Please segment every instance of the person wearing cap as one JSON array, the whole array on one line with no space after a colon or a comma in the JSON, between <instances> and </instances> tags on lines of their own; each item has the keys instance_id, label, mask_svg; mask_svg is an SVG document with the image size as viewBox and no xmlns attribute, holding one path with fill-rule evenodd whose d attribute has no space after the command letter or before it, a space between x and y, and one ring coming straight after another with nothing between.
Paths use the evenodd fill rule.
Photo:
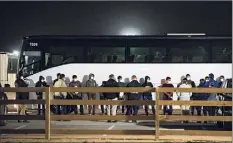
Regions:
<instances>
[{"instance_id":1,"label":"person wearing cap","mask_svg":"<svg viewBox=\"0 0 233 143\"><path fill-rule=\"evenodd\" d=\"M150 78L149 76L145 76L145 81L142 85L143 87L148 88L153 88L153 84L151 83ZM143 100L152 100L152 93L150 92L147 92L143 93ZM145 112L147 117L149 114L148 109L149 109L148 105L145 105ZM152 112L154 116L155 114L155 108L152 104Z\"/></svg>"},{"instance_id":2,"label":"person wearing cap","mask_svg":"<svg viewBox=\"0 0 233 143\"><path fill-rule=\"evenodd\" d=\"M192 94L191 92L180 92L176 95L178 95L178 100L185 101L190 101L190 98ZM189 105L183 105L181 106L182 114L185 115L189 115L189 111L190 107ZM188 84L188 81L186 77L185 79L184 77L183 82L179 87L180 88L192 88L190 84ZM183 121L184 123L188 123L188 121Z\"/></svg>"},{"instance_id":3,"label":"person wearing cap","mask_svg":"<svg viewBox=\"0 0 233 143\"><path fill-rule=\"evenodd\" d=\"M109 76L109 80L105 83L103 87L119 87L118 83L116 82L113 74L112 74L110 75ZM110 116L114 116L116 115L117 105L108 105L106 106L107 110L107 115ZM104 95L106 99L111 101L112 100L117 100L119 96L119 93L117 92L115 93L104 93ZM108 122L113 122L110 120L108 120ZM117 121L112 121L115 122Z\"/></svg>"},{"instance_id":4,"label":"person wearing cap","mask_svg":"<svg viewBox=\"0 0 233 143\"><path fill-rule=\"evenodd\" d=\"M86 83L85 86L88 87L97 87L98 86L95 80L94 79L95 75L91 73L90 75L89 73L89 78ZM94 105L89 105L88 108L88 114L91 115L95 115L95 110L96 106ZM96 100L96 93L92 92L88 92L87 94L88 96L88 100Z\"/></svg>"},{"instance_id":5,"label":"person wearing cap","mask_svg":"<svg viewBox=\"0 0 233 143\"><path fill-rule=\"evenodd\" d=\"M40 75L39 80L35 85L35 87L48 87L47 82L46 84L45 79L42 75L41 77ZM37 98L37 99L41 99L39 100L43 99L43 92L36 92ZM38 104L38 115L41 115L41 104ZM45 115L45 104L42 104L42 115Z\"/></svg>"}]
</instances>

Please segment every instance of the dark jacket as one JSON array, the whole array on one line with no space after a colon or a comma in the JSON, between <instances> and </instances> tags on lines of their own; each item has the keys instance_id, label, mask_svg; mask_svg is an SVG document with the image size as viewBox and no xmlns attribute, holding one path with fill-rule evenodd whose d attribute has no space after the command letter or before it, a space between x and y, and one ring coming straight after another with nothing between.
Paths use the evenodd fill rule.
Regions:
<instances>
[{"instance_id":1,"label":"dark jacket","mask_svg":"<svg viewBox=\"0 0 233 143\"><path fill-rule=\"evenodd\" d=\"M119 87L118 83L113 79L109 79L103 86L104 87ZM119 98L119 93L103 93L103 94L106 99L110 99Z\"/></svg>"},{"instance_id":2,"label":"dark jacket","mask_svg":"<svg viewBox=\"0 0 233 143\"><path fill-rule=\"evenodd\" d=\"M29 99L29 93L27 92L17 92L16 95L17 95L17 99L20 100L24 100ZM28 87L28 84L23 80L19 78L15 81L15 87Z\"/></svg>"},{"instance_id":3,"label":"dark jacket","mask_svg":"<svg viewBox=\"0 0 233 143\"><path fill-rule=\"evenodd\" d=\"M128 95L128 100L140 100L141 99L141 95L143 94L136 92L130 92L132 93L127 93ZM142 87L142 85L136 80L131 81L130 83L128 83L126 87Z\"/></svg>"},{"instance_id":4,"label":"dark jacket","mask_svg":"<svg viewBox=\"0 0 233 143\"><path fill-rule=\"evenodd\" d=\"M208 98L206 94L207 93L195 93L195 95L193 97L194 100L206 100ZM205 83L201 83L196 87L199 88L204 88L205 84L204 86Z\"/></svg>"},{"instance_id":5,"label":"dark jacket","mask_svg":"<svg viewBox=\"0 0 233 143\"><path fill-rule=\"evenodd\" d=\"M35 87L48 87L47 83L45 82L38 81L35 85ZM36 95L40 95L40 96L44 93L40 92L36 92Z\"/></svg>"},{"instance_id":6,"label":"dark jacket","mask_svg":"<svg viewBox=\"0 0 233 143\"><path fill-rule=\"evenodd\" d=\"M69 83L69 87L82 87L82 85L80 81L72 81ZM77 96L81 96L81 93L80 92L78 93L73 92L69 94L72 94L70 95Z\"/></svg>"},{"instance_id":7,"label":"dark jacket","mask_svg":"<svg viewBox=\"0 0 233 143\"><path fill-rule=\"evenodd\" d=\"M149 88L153 87L153 84L150 82L145 82L141 85L144 87ZM152 96L151 92L146 92L142 94L144 95L142 96L150 96L151 97Z\"/></svg>"}]
</instances>

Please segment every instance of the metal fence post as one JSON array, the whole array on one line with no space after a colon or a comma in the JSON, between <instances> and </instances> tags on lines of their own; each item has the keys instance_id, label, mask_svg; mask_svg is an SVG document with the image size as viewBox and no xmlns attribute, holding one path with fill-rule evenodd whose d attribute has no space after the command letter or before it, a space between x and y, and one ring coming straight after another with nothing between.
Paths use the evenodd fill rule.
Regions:
<instances>
[{"instance_id":1,"label":"metal fence post","mask_svg":"<svg viewBox=\"0 0 233 143\"><path fill-rule=\"evenodd\" d=\"M159 129L160 125L159 122L160 124L159 117L160 112L159 105L159 100L160 100L159 96L160 98L159 93L157 88L155 88L156 98L155 103L156 107L155 122L155 139L159 139Z\"/></svg>"},{"instance_id":2,"label":"metal fence post","mask_svg":"<svg viewBox=\"0 0 233 143\"><path fill-rule=\"evenodd\" d=\"M46 93L46 101L45 99L46 106L45 121L45 138L48 140L50 140L50 130L51 126L50 115L50 93L51 95L50 91L50 87L49 87L45 89Z\"/></svg>"}]
</instances>

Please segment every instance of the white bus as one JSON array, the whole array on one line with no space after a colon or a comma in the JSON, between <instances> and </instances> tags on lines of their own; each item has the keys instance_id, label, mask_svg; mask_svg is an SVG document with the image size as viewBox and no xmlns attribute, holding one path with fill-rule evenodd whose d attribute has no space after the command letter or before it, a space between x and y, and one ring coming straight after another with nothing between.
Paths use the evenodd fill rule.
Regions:
<instances>
[{"instance_id":1,"label":"white bus","mask_svg":"<svg viewBox=\"0 0 233 143\"><path fill-rule=\"evenodd\" d=\"M160 85L161 79L165 79L168 75L171 77L174 86L180 82L180 77L189 73L197 85L200 79L205 77L210 73L214 74L216 78L223 75L227 78L232 78L232 45L230 36L200 36L196 35L192 36L182 35L178 36L174 35L158 36L58 36L48 35L46 36L30 36L24 38L20 56L19 66L23 71L24 76L31 81L30 86L34 86L38 80L40 75L44 76L50 85L55 78L57 73L64 73L67 78L67 84L73 75L77 75L79 80L85 83L90 73L93 73L98 84L101 85L102 81L106 81L111 73L117 76L121 75L128 83L132 75L136 75L141 83L146 75L150 76L154 86ZM29 98L36 98L35 93L31 93ZM174 100L176 100L176 96L174 93Z\"/></svg>"}]
</instances>

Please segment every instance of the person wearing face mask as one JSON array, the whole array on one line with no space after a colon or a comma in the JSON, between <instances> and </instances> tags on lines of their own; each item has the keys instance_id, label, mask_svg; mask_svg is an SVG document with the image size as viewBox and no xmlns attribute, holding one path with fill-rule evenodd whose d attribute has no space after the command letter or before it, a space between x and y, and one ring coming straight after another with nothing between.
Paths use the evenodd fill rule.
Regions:
<instances>
[{"instance_id":1,"label":"person wearing face mask","mask_svg":"<svg viewBox=\"0 0 233 143\"><path fill-rule=\"evenodd\" d=\"M89 79L87 81L85 86L88 87L97 87L97 84L95 80L94 79L95 75L91 73L90 75L89 73ZM88 111L89 115L95 115L95 107L97 106L93 105L89 105L88 107ZM96 93L92 93L88 92L87 94L88 96L88 100L96 100Z\"/></svg>"},{"instance_id":2,"label":"person wearing face mask","mask_svg":"<svg viewBox=\"0 0 233 143\"><path fill-rule=\"evenodd\" d=\"M48 87L47 82L46 84L45 79L42 75L41 77L40 75L39 80L35 85L35 87ZM36 92L37 98L37 99L41 99L39 100L43 99L43 92ZM38 115L41 115L41 104L38 104ZM42 104L42 115L45 115L45 104Z\"/></svg>"},{"instance_id":3,"label":"person wearing face mask","mask_svg":"<svg viewBox=\"0 0 233 143\"><path fill-rule=\"evenodd\" d=\"M186 74L187 83L191 85L192 88L196 88L195 82L191 80L191 78L190 74ZM192 93L192 95L190 99L191 100L197 100L195 98L195 94L197 93ZM191 106L191 114L194 115L194 113L195 107L193 106Z\"/></svg>"},{"instance_id":4,"label":"person wearing face mask","mask_svg":"<svg viewBox=\"0 0 233 143\"><path fill-rule=\"evenodd\" d=\"M221 88L223 83L225 80L224 76L222 74L219 78L219 82L218 87Z\"/></svg>"},{"instance_id":5,"label":"person wearing face mask","mask_svg":"<svg viewBox=\"0 0 233 143\"><path fill-rule=\"evenodd\" d=\"M137 116L139 108L139 106L135 105L127 105L127 109L126 114L127 115L129 116L133 114L133 116ZM133 80L129 83L128 83L126 87L142 87L140 83L137 80L137 79L136 75L134 75L130 78ZM141 95L143 94L136 92L130 92L132 93L127 93L128 95L127 97L129 98L126 100L139 100L141 99ZM138 121L134 120L132 122L136 123ZM126 122L128 122L127 120Z\"/></svg>"},{"instance_id":6,"label":"person wearing face mask","mask_svg":"<svg viewBox=\"0 0 233 143\"><path fill-rule=\"evenodd\" d=\"M213 86L216 88L218 88L218 83L215 79L214 81L214 74L210 73L209 76L209 81L206 81L205 86L206 87L210 87L210 83L213 83Z\"/></svg>"},{"instance_id":7,"label":"person wearing face mask","mask_svg":"<svg viewBox=\"0 0 233 143\"><path fill-rule=\"evenodd\" d=\"M122 76L118 76L117 78L117 82L120 88L121 87L125 87L126 86L124 82L122 82ZM124 92L120 92L119 97L120 100L125 100ZM122 114L124 114L125 108L124 104L123 106L122 104ZM119 105L118 108L119 110Z\"/></svg>"},{"instance_id":8,"label":"person wearing face mask","mask_svg":"<svg viewBox=\"0 0 233 143\"><path fill-rule=\"evenodd\" d=\"M167 112L168 115L172 115L173 109L172 105L166 106L168 105L164 105L163 112L164 116ZM162 85L162 87L167 87L174 88L174 86L171 82L171 77L166 77L166 81L165 84ZM173 93L171 92L165 92L163 97L165 98L162 100L173 100Z\"/></svg>"},{"instance_id":9,"label":"person wearing face mask","mask_svg":"<svg viewBox=\"0 0 233 143\"><path fill-rule=\"evenodd\" d=\"M205 79L205 83L208 82L209 82L209 76L206 76ZM205 84L204 83L204 85L205 85Z\"/></svg>"},{"instance_id":10,"label":"person wearing face mask","mask_svg":"<svg viewBox=\"0 0 233 143\"><path fill-rule=\"evenodd\" d=\"M182 101L190 101L190 98L192 94L191 92L180 92L176 95L178 95L178 99ZM188 105L183 105L181 106L182 114L185 115L189 115L189 110L190 106ZM182 83L179 88L192 88L190 84L188 84L188 82L187 78L184 78ZM188 123L188 121L183 121L184 123Z\"/></svg>"},{"instance_id":11,"label":"person wearing face mask","mask_svg":"<svg viewBox=\"0 0 233 143\"><path fill-rule=\"evenodd\" d=\"M15 82L15 87L28 87L28 83L25 81L23 76L22 73L19 73ZM21 92L16 92L17 98L17 100L28 100L29 98L29 93L25 92L27 93ZM19 109L18 111L18 115L26 115L26 108L25 104L22 104L18 105ZM28 123L30 121L26 120L23 120L23 122ZM18 120L18 122L22 122L21 120Z\"/></svg>"},{"instance_id":12,"label":"person wearing face mask","mask_svg":"<svg viewBox=\"0 0 233 143\"><path fill-rule=\"evenodd\" d=\"M70 87L80 88L81 86L81 82L78 80L76 75L74 75L72 76L72 80L69 84L69 88ZM82 93L78 92L73 92L69 94L73 95L72 96L74 100L82 100ZM83 105L80 105L80 114L83 115L84 115L84 110ZM78 113L78 108L76 104L74 107L74 112L76 116Z\"/></svg>"},{"instance_id":13,"label":"person wearing face mask","mask_svg":"<svg viewBox=\"0 0 233 143\"><path fill-rule=\"evenodd\" d=\"M65 76L66 75L62 74L60 75L60 79L59 79L55 82L54 87L67 87L66 83L65 82ZM68 92L55 92L54 95L54 99L66 99L67 93ZM57 115L65 114L66 112L66 108L63 108L63 110L61 110L61 105L57 105L56 111ZM62 107L66 107L65 105Z\"/></svg>"},{"instance_id":14,"label":"person wearing face mask","mask_svg":"<svg viewBox=\"0 0 233 143\"><path fill-rule=\"evenodd\" d=\"M153 88L153 84L151 83L150 78L151 77L147 76L145 77L145 81L142 85L143 87L148 88ZM143 100L152 100L152 96L151 92L147 92L143 93ZM149 114L148 109L149 109L147 104L146 106L145 104L145 112L147 117ZM152 104L152 112L154 116L155 114L155 108Z\"/></svg>"}]
</instances>

